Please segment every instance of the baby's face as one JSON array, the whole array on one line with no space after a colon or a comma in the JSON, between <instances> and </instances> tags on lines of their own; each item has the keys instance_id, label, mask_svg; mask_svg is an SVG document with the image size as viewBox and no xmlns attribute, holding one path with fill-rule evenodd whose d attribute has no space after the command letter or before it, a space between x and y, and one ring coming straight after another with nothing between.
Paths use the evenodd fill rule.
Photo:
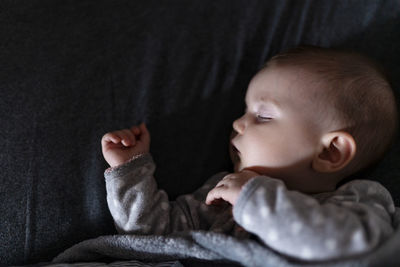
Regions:
<instances>
[{"instance_id":1,"label":"baby's face","mask_svg":"<svg viewBox=\"0 0 400 267\"><path fill-rule=\"evenodd\" d=\"M240 159L239 169L249 168L259 173L285 180L307 174L311 167L312 158L317 152L319 136L322 132L321 127L315 123L316 111L310 100L313 90L310 89L311 75L291 69L286 69L275 67L269 67L259 72L251 81L245 98L247 107L245 114L233 123L233 127L237 134L231 141Z\"/></svg>"}]
</instances>

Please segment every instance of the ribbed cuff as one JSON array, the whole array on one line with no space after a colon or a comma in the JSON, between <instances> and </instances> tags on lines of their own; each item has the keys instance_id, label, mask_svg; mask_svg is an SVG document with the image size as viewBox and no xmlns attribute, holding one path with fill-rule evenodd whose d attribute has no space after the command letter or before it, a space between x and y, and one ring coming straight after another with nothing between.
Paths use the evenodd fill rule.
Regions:
<instances>
[{"instance_id":1,"label":"ribbed cuff","mask_svg":"<svg viewBox=\"0 0 400 267\"><path fill-rule=\"evenodd\" d=\"M110 179L123 176L130 172L131 170L144 165L147 163L153 163L153 161L152 157L150 153L146 153L142 154L136 155L135 156L126 162L120 165L113 167L111 167L105 170L104 175L106 179Z\"/></svg>"}]
</instances>

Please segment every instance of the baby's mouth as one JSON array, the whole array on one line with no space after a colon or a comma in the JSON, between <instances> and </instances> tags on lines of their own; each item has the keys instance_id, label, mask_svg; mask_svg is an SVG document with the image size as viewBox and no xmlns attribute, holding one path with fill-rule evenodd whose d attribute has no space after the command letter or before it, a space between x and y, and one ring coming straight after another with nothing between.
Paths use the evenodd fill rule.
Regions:
<instances>
[{"instance_id":1,"label":"baby's mouth","mask_svg":"<svg viewBox=\"0 0 400 267\"><path fill-rule=\"evenodd\" d=\"M234 166L234 170L235 172L239 170L241 163L240 163L241 161L240 152L233 143L232 141L231 143L231 149L230 154L232 162Z\"/></svg>"},{"instance_id":2,"label":"baby's mouth","mask_svg":"<svg viewBox=\"0 0 400 267\"><path fill-rule=\"evenodd\" d=\"M235 154L240 154L240 152L233 143L232 145L232 149Z\"/></svg>"},{"instance_id":3,"label":"baby's mouth","mask_svg":"<svg viewBox=\"0 0 400 267\"><path fill-rule=\"evenodd\" d=\"M235 159L235 160L239 160L240 158L241 153L239 149L235 146L233 142L231 142L231 144L232 154Z\"/></svg>"}]
</instances>

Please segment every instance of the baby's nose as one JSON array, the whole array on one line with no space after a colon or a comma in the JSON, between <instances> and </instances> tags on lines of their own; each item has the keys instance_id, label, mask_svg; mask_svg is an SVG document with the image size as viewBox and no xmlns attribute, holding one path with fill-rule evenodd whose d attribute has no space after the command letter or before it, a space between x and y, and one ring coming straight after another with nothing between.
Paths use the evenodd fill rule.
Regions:
<instances>
[{"instance_id":1,"label":"baby's nose","mask_svg":"<svg viewBox=\"0 0 400 267\"><path fill-rule=\"evenodd\" d=\"M245 127L245 123L243 117L236 119L233 123L233 128L237 133L242 134L243 134Z\"/></svg>"}]
</instances>

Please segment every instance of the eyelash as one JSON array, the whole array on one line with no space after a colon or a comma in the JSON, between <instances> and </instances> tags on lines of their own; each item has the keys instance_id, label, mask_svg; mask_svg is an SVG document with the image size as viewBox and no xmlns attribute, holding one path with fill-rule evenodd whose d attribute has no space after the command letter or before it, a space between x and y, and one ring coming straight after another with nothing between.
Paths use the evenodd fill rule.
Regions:
<instances>
[{"instance_id":1,"label":"eyelash","mask_svg":"<svg viewBox=\"0 0 400 267\"><path fill-rule=\"evenodd\" d=\"M260 121L269 121L273 119L270 117L266 117L259 115L257 115L257 119Z\"/></svg>"}]
</instances>

